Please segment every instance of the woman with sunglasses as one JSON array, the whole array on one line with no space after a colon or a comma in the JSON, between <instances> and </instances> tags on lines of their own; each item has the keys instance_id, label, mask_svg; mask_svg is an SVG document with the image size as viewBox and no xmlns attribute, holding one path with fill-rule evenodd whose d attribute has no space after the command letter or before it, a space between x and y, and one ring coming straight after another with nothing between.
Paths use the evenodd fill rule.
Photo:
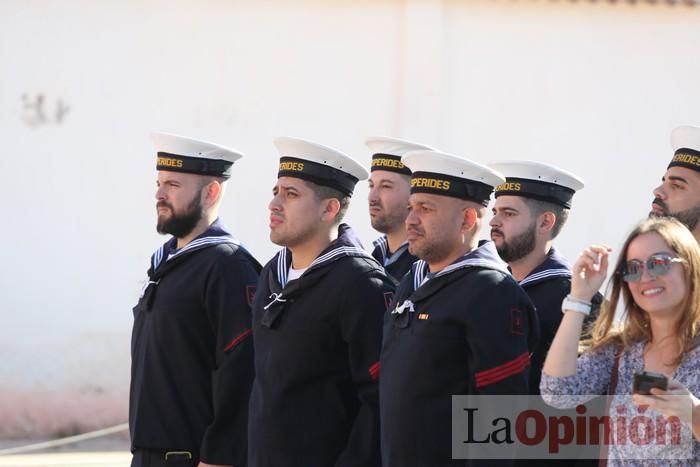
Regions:
<instances>
[{"instance_id":1,"label":"woman with sunglasses","mask_svg":"<svg viewBox=\"0 0 700 467\"><path fill-rule=\"evenodd\" d=\"M700 248L692 234L680 222L665 218L650 218L638 224L625 241L609 285L609 295L595 324L586 350L578 357L578 345L583 321L590 308L590 300L602 285L607 273L610 248L606 246L592 246L583 251L574 265L571 292L562 305L564 315L545 362L541 382L541 393L546 403L556 406L569 406L585 400L560 396L611 395L608 407L615 443L608 448L608 465L698 465L700 458L700 399L700 339ZM680 419L681 442L656 437L657 433L627 431L622 438L617 432L623 415L628 429L634 416L654 413ZM650 395L633 394L633 374L643 370L665 375L669 381L667 390L652 388ZM622 295L624 315L620 326L614 325L614 315ZM636 428L646 429L643 423Z\"/></svg>"}]
</instances>

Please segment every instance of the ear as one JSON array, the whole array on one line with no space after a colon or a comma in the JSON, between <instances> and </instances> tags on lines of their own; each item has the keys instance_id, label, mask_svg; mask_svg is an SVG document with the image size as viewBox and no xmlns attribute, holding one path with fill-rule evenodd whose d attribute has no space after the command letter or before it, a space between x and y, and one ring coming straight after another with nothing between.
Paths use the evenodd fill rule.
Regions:
<instances>
[{"instance_id":1,"label":"ear","mask_svg":"<svg viewBox=\"0 0 700 467\"><path fill-rule=\"evenodd\" d=\"M463 211L462 230L463 232L471 230L475 228L477 221L478 216L475 208L467 206Z\"/></svg>"},{"instance_id":2,"label":"ear","mask_svg":"<svg viewBox=\"0 0 700 467\"><path fill-rule=\"evenodd\" d=\"M553 228L556 223L557 219L556 215L552 212L546 211L538 216L537 225L538 229L543 232L550 232Z\"/></svg>"},{"instance_id":3,"label":"ear","mask_svg":"<svg viewBox=\"0 0 700 467\"><path fill-rule=\"evenodd\" d=\"M220 198L223 188L220 182L216 180L212 180L203 187L201 195L202 197L202 203L204 207L208 208L216 204Z\"/></svg>"},{"instance_id":4,"label":"ear","mask_svg":"<svg viewBox=\"0 0 700 467\"><path fill-rule=\"evenodd\" d=\"M340 203L338 199L334 198L330 198L322 201L321 204L322 209L321 214L321 221L334 221L340 209Z\"/></svg>"}]
</instances>

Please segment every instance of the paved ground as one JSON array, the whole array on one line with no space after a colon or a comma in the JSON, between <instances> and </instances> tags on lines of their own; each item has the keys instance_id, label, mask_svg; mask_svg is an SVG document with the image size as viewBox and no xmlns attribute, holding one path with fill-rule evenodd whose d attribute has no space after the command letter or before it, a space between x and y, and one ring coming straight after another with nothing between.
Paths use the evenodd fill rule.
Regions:
<instances>
[{"instance_id":1,"label":"paved ground","mask_svg":"<svg viewBox=\"0 0 700 467\"><path fill-rule=\"evenodd\" d=\"M4 456L0 456L0 466L5 467L85 467L91 466L100 467L129 467L131 459L131 455L128 451L124 452L104 451L96 451L92 452L58 453L31 454Z\"/></svg>"},{"instance_id":2,"label":"paved ground","mask_svg":"<svg viewBox=\"0 0 700 467\"><path fill-rule=\"evenodd\" d=\"M0 467L86 467L90 466L101 467L128 467L131 460L129 449L128 435L113 435L106 437L77 443L48 450L29 453L20 455L0 456ZM23 439L21 440L0 440L0 449L22 446L38 442L46 441L46 439Z\"/></svg>"}]
</instances>

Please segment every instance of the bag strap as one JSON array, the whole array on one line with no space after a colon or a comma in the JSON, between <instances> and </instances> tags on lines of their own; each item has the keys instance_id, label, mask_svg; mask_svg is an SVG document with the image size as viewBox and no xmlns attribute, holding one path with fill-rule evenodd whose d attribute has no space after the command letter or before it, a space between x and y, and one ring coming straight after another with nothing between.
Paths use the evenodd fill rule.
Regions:
<instances>
[{"instance_id":1,"label":"bag strap","mask_svg":"<svg viewBox=\"0 0 700 467\"><path fill-rule=\"evenodd\" d=\"M622 352L622 348L618 348L615 352L614 360L607 392L606 410L606 414L609 414L613 397L614 397L618 383L619 368ZM608 451L608 445L604 439L601 447L599 461L599 467L607 467L608 461L607 457Z\"/></svg>"},{"instance_id":2,"label":"bag strap","mask_svg":"<svg viewBox=\"0 0 700 467\"><path fill-rule=\"evenodd\" d=\"M614 396L618 384L619 366L622 353L622 349L618 349L615 354L614 363L611 372L611 376L608 389L608 395Z\"/></svg>"}]
</instances>

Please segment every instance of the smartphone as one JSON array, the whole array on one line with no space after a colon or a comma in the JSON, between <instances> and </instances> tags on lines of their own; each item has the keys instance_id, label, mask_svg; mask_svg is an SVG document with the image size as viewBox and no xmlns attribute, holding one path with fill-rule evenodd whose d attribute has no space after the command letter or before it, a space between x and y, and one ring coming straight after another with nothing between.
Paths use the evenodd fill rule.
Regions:
<instances>
[{"instance_id":1,"label":"smartphone","mask_svg":"<svg viewBox=\"0 0 700 467\"><path fill-rule=\"evenodd\" d=\"M666 376L662 374L648 371L641 372L635 372L633 380L633 394L649 395L651 388L658 388L664 390L668 390L668 380Z\"/></svg>"}]
</instances>

